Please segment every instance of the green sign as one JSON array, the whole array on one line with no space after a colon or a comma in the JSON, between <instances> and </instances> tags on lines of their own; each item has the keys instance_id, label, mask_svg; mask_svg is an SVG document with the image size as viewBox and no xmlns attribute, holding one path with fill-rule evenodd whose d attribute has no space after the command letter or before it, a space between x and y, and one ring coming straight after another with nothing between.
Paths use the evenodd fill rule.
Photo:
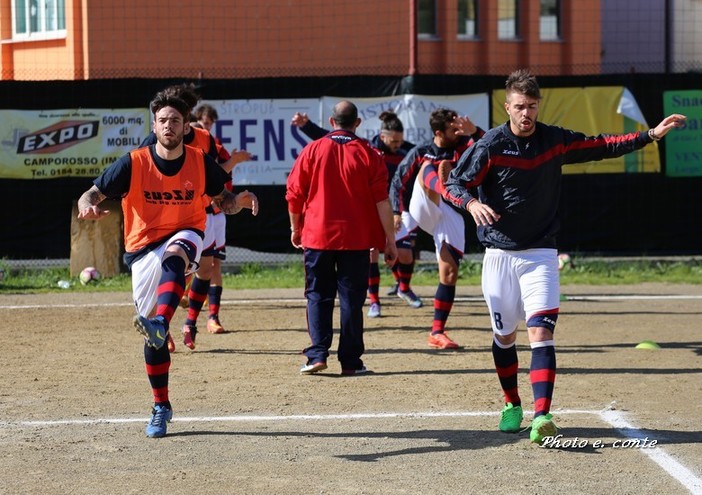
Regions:
<instances>
[{"instance_id":1,"label":"green sign","mask_svg":"<svg viewBox=\"0 0 702 495\"><path fill-rule=\"evenodd\" d=\"M666 91L663 95L665 116L675 113L686 115L687 119L685 127L673 129L665 136L666 162L665 168L667 177L693 177L702 176L702 90L689 90L685 91Z\"/></svg>"}]
</instances>

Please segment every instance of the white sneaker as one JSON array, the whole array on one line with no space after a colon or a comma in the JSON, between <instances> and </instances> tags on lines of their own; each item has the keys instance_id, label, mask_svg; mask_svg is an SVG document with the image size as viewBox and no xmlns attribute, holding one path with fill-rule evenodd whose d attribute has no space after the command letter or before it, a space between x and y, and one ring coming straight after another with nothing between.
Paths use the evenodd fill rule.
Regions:
<instances>
[{"instance_id":1,"label":"white sneaker","mask_svg":"<svg viewBox=\"0 0 702 495\"><path fill-rule=\"evenodd\" d=\"M422 301L411 289L405 292L401 291L398 289L397 293L398 297L404 300L410 307L415 308L420 308L424 305Z\"/></svg>"},{"instance_id":2,"label":"white sneaker","mask_svg":"<svg viewBox=\"0 0 702 495\"><path fill-rule=\"evenodd\" d=\"M327 364L324 362L317 362L315 363L307 364L303 365L300 369L300 374L312 374L327 369Z\"/></svg>"},{"instance_id":3,"label":"white sneaker","mask_svg":"<svg viewBox=\"0 0 702 495\"><path fill-rule=\"evenodd\" d=\"M370 306L368 311L367 316L371 318L376 318L381 316L381 308L379 303L373 302Z\"/></svg>"}]
</instances>

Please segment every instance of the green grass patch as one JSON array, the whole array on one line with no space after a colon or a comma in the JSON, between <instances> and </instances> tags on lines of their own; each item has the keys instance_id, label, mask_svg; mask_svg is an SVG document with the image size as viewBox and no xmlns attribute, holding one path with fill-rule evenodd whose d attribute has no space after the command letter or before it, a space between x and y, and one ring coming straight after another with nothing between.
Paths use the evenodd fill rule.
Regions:
<instances>
[{"instance_id":1,"label":"green grass patch","mask_svg":"<svg viewBox=\"0 0 702 495\"><path fill-rule=\"evenodd\" d=\"M702 262L694 259L666 260L611 260L575 258L573 268L568 267L561 271L561 284L608 285L630 285L649 282L692 284L702 284ZM4 269L3 279L0 283L0 294L21 293L116 291L131 291L131 278L129 273L92 282L84 286L77 277L70 277L68 268L62 268L11 270L0 261L0 269ZM302 263L281 264L272 266L252 263L239 266L234 273L224 273L223 284L225 289L304 288L304 273ZM435 286L438 279L438 271L435 263L423 262L417 265L412 281L415 286ZM481 262L463 261L459 273L459 285L480 285ZM381 270L381 285L391 286L392 276L388 268ZM68 281L70 286L66 289L59 288L58 281Z\"/></svg>"}]
</instances>

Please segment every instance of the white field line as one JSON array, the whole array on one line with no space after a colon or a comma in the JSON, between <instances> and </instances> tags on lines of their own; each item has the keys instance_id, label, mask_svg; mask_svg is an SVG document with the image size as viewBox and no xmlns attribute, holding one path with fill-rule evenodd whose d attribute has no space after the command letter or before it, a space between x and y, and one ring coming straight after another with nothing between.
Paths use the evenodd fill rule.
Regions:
<instances>
[{"instance_id":1,"label":"white field line","mask_svg":"<svg viewBox=\"0 0 702 495\"><path fill-rule=\"evenodd\" d=\"M567 301L599 301L632 300L697 300L702 299L702 295L578 295L568 296L564 296ZM37 309L44 308L48 309L69 308L117 307L130 307L134 304L130 302L112 303L76 303L54 304L30 304L8 305L0 305L0 310L5 309L9 310L20 309ZM279 303L289 303L306 304L305 298L262 298L260 299L250 299L222 300L220 304L224 306L231 305L245 305ZM483 296L460 296L455 298L455 302L484 302Z\"/></svg>"},{"instance_id":2,"label":"white field line","mask_svg":"<svg viewBox=\"0 0 702 495\"><path fill-rule=\"evenodd\" d=\"M497 416L500 412L488 411L458 411L451 412L360 413L350 414L270 416L266 415L214 416L174 417L172 421L180 423L231 423L252 422L329 421L390 419L405 418L421 418L476 417ZM702 480L668 454L660 446L652 448L643 448L637 449L652 460L693 494L702 495ZM149 418L109 418L52 420L8 422L0 421L0 429L91 425L110 424L146 423ZM559 415L595 415L610 425L622 435L630 439L642 440L646 438L642 431L627 421L621 412L609 410L602 411L586 410L558 410L553 413ZM525 411L525 415L531 415L534 411Z\"/></svg>"},{"instance_id":3,"label":"white field line","mask_svg":"<svg viewBox=\"0 0 702 495\"><path fill-rule=\"evenodd\" d=\"M653 448L643 448L637 449L647 456L662 468L667 473L678 481L693 494L698 495L702 494L702 479L696 475L660 448L656 446ZM599 413L600 417L614 428L622 435L630 439L643 440L647 437L636 427L627 421L624 414L618 411L606 410Z\"/></svg>"},{"instance_id":4,"label":"white field line","mask_svg":"<svg viewBox=\"0 0 702 495\"><path fill-rule=\"evenodd\" d=\"M192 423L227 422L275 422L298 421L329 421L365 419L427 418L472 417L499 416L500 412L491 411L459 411L455 412L403 412L338 414L320 415L280 415L276 416L262 415L208 416L180 417L174 416L172 422ZM149 418L113 418L77 419L6 422L0 421L0 428L15 427L36 427L70 425L120 424L122 423L147 422ZM597 415L600 411L590 410L556 410L553 414L562 415ZM529 411L524 411L526 416L534 413Z\"/></svg>"},{"instance_id":5,"label":"white field line","mask_svg":"<svg viewBox=\"0 0 702 495\"><path fill-rule=\"evenodd\" d=\"M54 304L44 304L0 305L0 309L37 309L41 308L52 309L61 309L107 307L134 307L134 302L122 302L120 303L76 303ZM302 304L306 303L306 299L294 298L271 298L267 299L250 299L228 300L222 300L220 305L249 305L259 303L259 304L282 303L298 303Z\"/></svg>"},{"instance_id":6,"label":"white field line","mask_svg":"<svg viewBox=\"0 0 702 495\"><path fill-rule=\"evenodd\" d=\"M695 300L702 299L702 295L575 295L571 296L565 295L565 299L568 301L597 301L620 300Z\"/></svg>"}]
</instances>

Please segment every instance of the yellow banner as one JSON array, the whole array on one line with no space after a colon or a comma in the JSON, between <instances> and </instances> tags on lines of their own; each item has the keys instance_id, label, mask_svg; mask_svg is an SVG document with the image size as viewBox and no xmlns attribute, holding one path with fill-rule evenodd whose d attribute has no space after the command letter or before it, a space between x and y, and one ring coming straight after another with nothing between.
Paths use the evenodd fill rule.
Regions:
<instances>
[{"instance_id":1,"label":"yellow banner","mask_svg":"<svg viewBox=\"0 0 702 495\"><path fill-rule=\"evenodd\" d=\"M586 87L582 88L541 88L542 98L538 120L542 122L581 132L587 135L610 134L620 134L638 131L646 131L648 128L631 94L622 87ZM567 165L563 169L563 173L624 173L661 172L660 160L657 145L653 143L640 150L618 158L580 164ZM505 123L508 117L504 108L505 90L498 90L492 92L492 125L496 126Z\"/></svg>"},{"instance_id":2,"label":"yellow banner","mask_svg":"<svg viewBox=\"0 0 702 495\"><path fill-rule=\"evenodd\" d=\"M0 110L0 178L13 179L47 179L65 177L96 177L117 159L138 146L150 131L150 117L148 109L77 109L36 111L16 110Z\"/></svg>"}]
</instances>

